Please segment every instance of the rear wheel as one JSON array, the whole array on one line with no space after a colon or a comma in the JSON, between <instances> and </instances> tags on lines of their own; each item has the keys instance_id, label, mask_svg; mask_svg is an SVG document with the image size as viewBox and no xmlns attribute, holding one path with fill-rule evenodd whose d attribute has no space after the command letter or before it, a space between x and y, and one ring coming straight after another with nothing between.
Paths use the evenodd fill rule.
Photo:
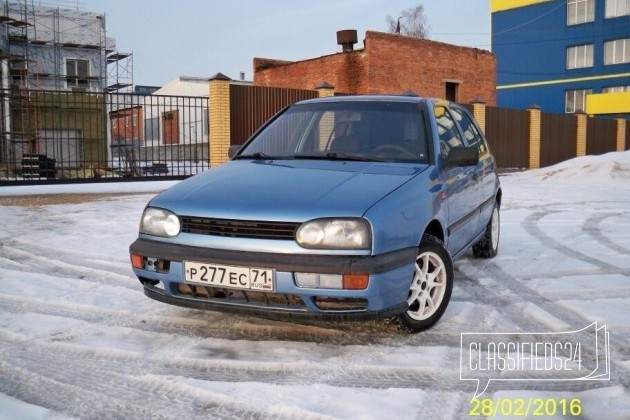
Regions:
<instances>
[{"instance_id":1,"label":"rear wheel","mask_svg":"<svg viewBox=\"0 0 630 420\"><path fill-rule=\"evenodd\" d=\"M487 226L483 237L472 247L473 255L477 258L492 258L497 255L499 242L500 230L500 221L499 206L496 202L491 217Z\"/></svg>"},{"instance_id":2,"label":"rear wheel","mask_svg":"<svg viewBox=\"0 0 630 420\"><path fill-rule=\"evenodd\" d=\"M407 301L409 307L408 311L402 314L397 318L399 326L403 329L410 332L418 332L432 327L442 316L449 302L452 290L454 276L451 258L442 241L431 235L425 235L422 240L415 263L414 277L409 290Z\"/></svg>"}]
</instances>

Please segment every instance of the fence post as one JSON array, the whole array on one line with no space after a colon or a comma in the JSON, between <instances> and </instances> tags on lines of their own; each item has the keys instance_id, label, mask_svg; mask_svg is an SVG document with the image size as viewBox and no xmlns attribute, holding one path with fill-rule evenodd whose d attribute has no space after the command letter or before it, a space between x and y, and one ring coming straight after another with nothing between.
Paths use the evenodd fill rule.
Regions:
<instances>
[{"instance_id":1,"label":"fence post","mask_svg":"<svg viewBox=\"0 0 630 420\"><path fill-rule=\"evenodd\" d=\"M583 113L576 113L577 123L577 128L576 151L576 157L581 157L586 155L587 137L587 130L588 118L587 114Z\"/></svg>"},{"instance_id":2,"label":"fence post","mask_svg":"<svg viewBox=\"0 0 630 420\"><path fill-rule=\"evenodd\" d=\"M319 85L315 86L315 88L314 89L318 91L319 98L324 97L329 97L334 96L335 92L335 87L326 81L322 81Z\"/></svg>"},{"instance_id":3,"label":"fence post","mask_svg":"<svg viewBox=\"0 0 630 420\"><path fill-rule=\"evenodd\" d=\"M209 139L210 167L214 167L219 165L228 161L228 150L230 146L230 78L221 73L218 73L209 80Z\"/></svg>"},{"instance_id":4,"label":"fence post","mask_svg":"<svg viewBox=\"0 0 630 420\"><path fill-rule=\"evenodd\" d=\"M475 99L472 103L473 111L473 115L475 119L480 127L484 135L486 131L486 106L485 102L481 99Z\"/></svg>"},{"instance_id":5,"label":"fence post","mask_svg":"<svg viewBox=\"0 0 630 420\"><path fill-rule=\"evenodd\" d=\"M535 169L540 167L541 135L541 110L539 106L535 105L532 105L527 109L530 115L529 132L529 169Z\"/></svg>"},{"instance_id":6,"label":"fence post","mask_svg":"<svg viewBox=\"0 0 630 420\"><path fill-rule=\"evenodd\" d=\"M623 118L617 118L616 121L617 122L616 151L626 151L626 127L627 121Z\"/></svg>"},{"instance_id":7,"label":"fence post","mask_svg":"<svg viewBox=\"0 0 630 420\"><path fill-rule=\"evenodd\" d=\"M329 134L334 130L335 124L335 118L333 113L328 113L322 117L319 124L320 124L319 144L321 150L325 150L328 146ZM314 90L317 90L320 98L327 97L333 97L335 93L334 90L336 88L326 81L322 81L319 85L315 86Z\"/></svg>"}]
</instances>

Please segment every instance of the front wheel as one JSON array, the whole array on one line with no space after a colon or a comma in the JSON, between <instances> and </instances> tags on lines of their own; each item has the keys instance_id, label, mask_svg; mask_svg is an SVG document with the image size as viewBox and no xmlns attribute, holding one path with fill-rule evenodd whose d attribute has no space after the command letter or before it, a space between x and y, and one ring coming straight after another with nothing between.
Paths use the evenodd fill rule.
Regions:
<instances>
[{"instance_id":1,"label":"front wheel","mask_svg":"<svg viewBox=\"0 0 630 420\"><path fill-rule=\"evenodd\" d=\"M408 311L398 316L398 323L401 328L410 332L418 332L432 327L441 317L445 311L450 299L454 279L452 260L442 241L431 235L425 235L422 240L415 263L414 277L409 290L407 301L409 307Z\"/></svg>"},{"instance_id":2,"label":"front wheel","mask_svg":"<svg viewBox=\"0 0 630 420\"><path fill-rule=\"evenodd\" d=\"M474 257L479 258L492 258L497 255L499 242L500 228L500 223L499 206L497 201L494 207L491 218L486 227L484 235L472 248Z\"/></svg>"}]
</instances>

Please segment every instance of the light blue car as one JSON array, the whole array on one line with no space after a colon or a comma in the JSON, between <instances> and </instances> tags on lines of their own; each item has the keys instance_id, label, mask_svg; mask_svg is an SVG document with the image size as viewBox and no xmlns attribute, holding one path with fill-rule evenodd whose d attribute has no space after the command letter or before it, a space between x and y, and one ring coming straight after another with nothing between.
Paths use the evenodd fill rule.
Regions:
<instances>
[{"instance_id":1,"label":"light blue car","mask_svg":"<svg viewBox=\"0 0 630 420\"><path fill-rule=\"evenodd\" d=\"M262 316L283 315L290 320L305 317L327 320L361 320L394 316L403 329L416 332L429 328L441 318L450 299L454 278L452 260L471 249L476 257L495 257L499 241L499 214L501 191L494 160L481 131L467 109L446 101L406 96L351 96L307 100L288 107L269 121L232 155L231 161L180 183L150 200L142 216L139 237L130 247L133 269L150 298L184 307L254 314Z\"/></svg>"}]
</instances>

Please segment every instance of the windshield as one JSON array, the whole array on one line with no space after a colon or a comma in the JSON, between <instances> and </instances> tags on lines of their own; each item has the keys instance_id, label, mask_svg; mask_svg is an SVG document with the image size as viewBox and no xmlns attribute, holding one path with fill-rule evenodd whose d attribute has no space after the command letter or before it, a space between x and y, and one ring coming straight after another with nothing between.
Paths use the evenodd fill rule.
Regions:
<instances>
[{"instance_id":1,"label":"windshield","mask_svg":"<svg viewBox=\"0 0 630 420\"><path fill-rule=\"evenodd\" d=\"M423 115L419 105L415 103L388 101L342 101L314 103L294 105L267 126L256 137L236 158L313 159L381 161L396 162L427 162L427 138Z\"/></svg>"}]
</instances>

